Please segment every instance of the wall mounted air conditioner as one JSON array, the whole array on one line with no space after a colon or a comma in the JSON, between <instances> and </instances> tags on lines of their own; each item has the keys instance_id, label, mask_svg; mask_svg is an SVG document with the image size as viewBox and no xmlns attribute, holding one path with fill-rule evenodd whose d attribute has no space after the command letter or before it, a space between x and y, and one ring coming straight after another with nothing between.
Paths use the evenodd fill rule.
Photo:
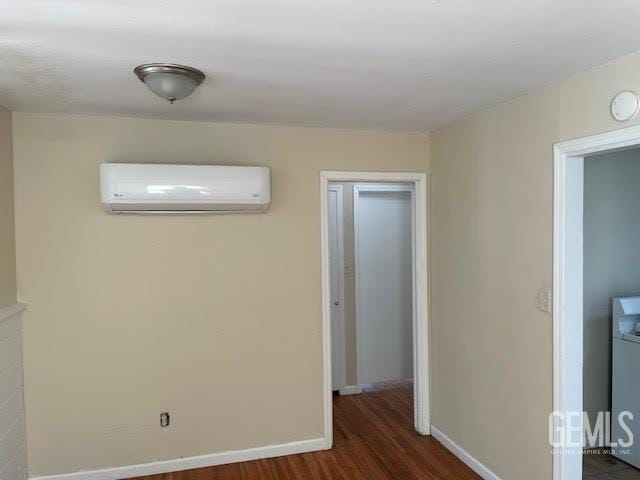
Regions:
<instances>
[{"instance_id":1,"label":"wall mounted air conditioner","mask_svg":"<svg viewBox=\"0 0 640 480\"><path fill-rule=\"evenodd\" d=\"M100 166L101 196L103 206L108 213L198 213L266 212L270 202L270 170L264 167L188 165L104 163Z\"/></svg>"}]
</instances>

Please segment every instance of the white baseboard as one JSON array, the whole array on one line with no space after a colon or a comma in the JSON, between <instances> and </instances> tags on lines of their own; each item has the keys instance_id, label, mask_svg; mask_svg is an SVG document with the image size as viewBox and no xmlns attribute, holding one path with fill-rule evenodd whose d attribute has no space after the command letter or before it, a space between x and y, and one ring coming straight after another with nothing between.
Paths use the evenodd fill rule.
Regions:
<instances>
[{"instance_id":1,"label":"white baseboard","mask_svg":"<svg viewBox=\"0 0 640 480\"><path fill-rule=\"evenodd\" d=\"M327 449L326 443L324 438L313 439L241 450L231 451L141 464L70 473L28 477L31 480L113 480L158 474L198 468L283 456Z\"/></svg>"},{"instance_id":2,"label":"white baseboard","mask_svg":"<svg viewBox=\"0 0 640 480\"><path fill-rule=\"evenodd\" d=\"M431 435L476 473L485 480L502 480L497 475L458 445L435 426L431 424Z\"/></svg>"},{"instance_id":3,"label":"white baseboard","mask_svg":"<svg viewBox=\"0 0 640 480\"><path fill-rule=\"evenodd\" d=\"M347 385L339 389L339 393L341 396L348 395L361 394L362 392L362 387L358 385Z\"/></svg>"}]
</instances>

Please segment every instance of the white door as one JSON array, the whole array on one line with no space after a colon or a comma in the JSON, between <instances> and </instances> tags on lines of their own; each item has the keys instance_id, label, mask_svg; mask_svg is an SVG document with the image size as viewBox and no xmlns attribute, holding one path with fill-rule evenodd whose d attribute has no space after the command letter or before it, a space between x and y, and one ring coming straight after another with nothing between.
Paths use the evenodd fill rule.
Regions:
<instances>
[{"instance_id":1,"label":"white door","mask_svg":"<svg viewBox=\"0 0 640 480\"><path fill-rule=\"evenodd\" d=\"M344 386L343 370L344 366L343 321L343 270L344 266L343 253L343 216L342 185L330 185L328 192L328 224L329 246L331 301L331 332L332 366L332 390L338 390Z\"/></svg>"},{"instance_id":2,"label":"white door","mask_svg":"<svg viewBox=\"0 0 640 480\"><path fill-rule=\"evenodd\" d=\"M413 305L412 292L413 288L412 251L412 186L394 185L355 185L354 193L356 276L356 306L358 381L359 385L391 380L408 379L413 377L413 352L412 323Z\"/></svg>"}]
</instances>

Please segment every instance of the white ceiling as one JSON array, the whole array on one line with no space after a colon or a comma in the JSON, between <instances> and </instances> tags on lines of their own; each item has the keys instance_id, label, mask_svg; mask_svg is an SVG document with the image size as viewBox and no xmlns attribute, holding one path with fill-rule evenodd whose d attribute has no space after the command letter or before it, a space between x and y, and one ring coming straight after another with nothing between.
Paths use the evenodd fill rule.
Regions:
<instances>
[{"instance_id":1,"label":"white ceiling","mask_svg":"<svg viewBox=\"0 0 640 480\"><path fill-rule=\"evenodd\" d=\"M556 81L640 48L640 0L59 0L0 0L0 103L19 111L92 113L165 118L393 130L424 131L441 126L468 113ZM150 93L131 71L137 64L158 61L181 63L201 68L209 77L191 97L171 105Z\"/></svg>"}]
</instances>

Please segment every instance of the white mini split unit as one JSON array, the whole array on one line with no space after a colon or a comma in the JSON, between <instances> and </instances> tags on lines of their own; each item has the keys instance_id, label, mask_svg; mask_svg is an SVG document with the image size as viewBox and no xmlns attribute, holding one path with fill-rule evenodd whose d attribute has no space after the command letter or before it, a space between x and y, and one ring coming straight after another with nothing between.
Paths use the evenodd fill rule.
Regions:
<instances>
[{"instance_id":1,"label":"white mini split unit","mask_svg":"<svg viewBox=\"0 0 640 480\"><path fill-rule=\"evenodd\" d=\"M265 167L189 165L104 163L100 167L101 193L102 203L107 213L163 213L167 214L188 213L209 213L264 212L268 209L270 201L270 170Z\"/></svg>"}]
</instances>

